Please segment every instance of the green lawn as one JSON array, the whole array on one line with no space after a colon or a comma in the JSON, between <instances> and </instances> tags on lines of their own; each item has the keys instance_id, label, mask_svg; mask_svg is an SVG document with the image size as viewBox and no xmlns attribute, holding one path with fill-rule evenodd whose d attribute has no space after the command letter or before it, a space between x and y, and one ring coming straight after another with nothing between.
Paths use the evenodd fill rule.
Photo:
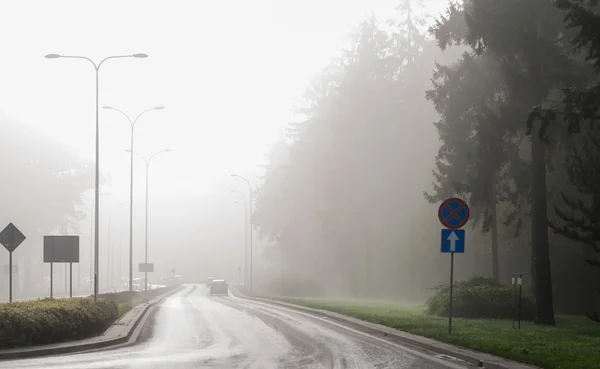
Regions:
<instances>
[{"instance_id":1,"label":"green lawn","mask_svg":"<svg viewBox=\"0 0 600 369\"><path fill-rule=\"evenodd\" d=\"M570 368L585 369L600 368L600 324L593 322L586 317L572 316L557 316L557 327L537 326L529 322L522 322L520 331L514 330L510 320L463 319L459 318L453 319L453 334L448 335L448 318L427 315L421 306L371 302L316 300L289 298L279 298L278 300L309 307L332 311L388 326L401 330L468 348L481 351L549 369L563 369Z\"/></svg>"}]
</instances>

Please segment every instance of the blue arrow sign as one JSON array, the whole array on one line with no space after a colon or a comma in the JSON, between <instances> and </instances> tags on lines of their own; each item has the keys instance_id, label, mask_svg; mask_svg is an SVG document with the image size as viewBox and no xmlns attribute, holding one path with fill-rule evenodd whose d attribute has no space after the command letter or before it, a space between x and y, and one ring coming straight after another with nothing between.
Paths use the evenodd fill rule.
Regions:
<instances>
[{"instance_id":1,"label":"blue arrow sign","mask_svg":"<svg viewBox=\"0 0 600 369\"><path fill-rule=\"evenodd\" d=\"M465 253L465 229L441 229L441 253Z\"/></svg>"}]
</instances>

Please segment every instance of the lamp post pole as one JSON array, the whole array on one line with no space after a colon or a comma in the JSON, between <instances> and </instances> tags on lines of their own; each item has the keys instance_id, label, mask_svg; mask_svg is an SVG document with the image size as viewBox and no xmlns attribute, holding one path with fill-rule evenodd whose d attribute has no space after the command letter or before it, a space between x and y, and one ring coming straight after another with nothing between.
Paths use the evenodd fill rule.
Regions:
<instances>
[{"instance_id":1,"label":"lamp post pole","mask_svg":"<svg viewBox=\"0 0 600 369\"><path fill-rule=\"evenodd\" d=\"M110 59L123 58L147 58L149 55L142 53L135 53L137 54L112 56L106 57L97 64L91 59L84 56L79 56L52 54L47 54L45 57L49 59L67 58L76 59L83 59L88 61L95 67L96 95L95 93L96 117L95 156L95 198L94 249L95 258L94 267L94 300L97 300L99 279L98 280L99 268L99 194L100 186L99 179L100 175L99 166L99 71L104 62Z\"/></svg>"},{"instance_id":2,"label":"lamp post pole","mask_svg":"<svg viewBox=\"0 0 600 369\"><path fill-rule=\"evenodd\" d=\"M131 128L131 138L130 149L131 153L130 160L130 228L130 237L129 260L129 291L133 291L133 171L134 141L134 129L137 122L140 117L146 113L153 110L161 110L165 108L161 106L157 106L143 111L133 120L125 113L118 109L113 108L109 106L104 106L103 109L113 110L120 113L126 117L130 124Z\"/></svg>"},{"instance_id":3,"label":"lamp post pole","mask_svg":"<svg viewBox=\"0 0 600 369\"><path fill-rule=\"evenodd\" d=\"M163 149L153 154L147 159L142 155L136 152L130 150L126 150L127 152L131 151L131 153L140 156L144 161L146 165L146 187L145 220L145 264L148 264L148 210L149 198L148 194L149 184L149 165L152 159L158 154L172 151L169 149ZM146 270L145 275L145 290L147 290L148 284L148 273Z\"/></svg>"}]
</instances>

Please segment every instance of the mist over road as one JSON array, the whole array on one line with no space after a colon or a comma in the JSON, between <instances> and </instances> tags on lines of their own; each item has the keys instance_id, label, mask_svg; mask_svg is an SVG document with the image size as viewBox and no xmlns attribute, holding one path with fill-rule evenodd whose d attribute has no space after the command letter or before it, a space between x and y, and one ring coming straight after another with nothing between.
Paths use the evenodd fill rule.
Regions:
<instances>
[{"instance_id":1,"label":"mist over road","mask_svg":"<svg viewBox=\"0 0 600 369\"><path fill-rule=\"evenodd\" d=\"M405 347L368 335L316 316L271 304L246 300L232 296L226 297L209 297L205 286L186 286L183 290L168 298L154 316L152 329L142 343L130 347L41 358L0 362L0 368L45 368L66 369L117 368L121 369L172 368L254 368L258 369L281 368L385 368L429 369L464 368L461 363L440 358L432 354Z\"/></svg>"}]
</instances>

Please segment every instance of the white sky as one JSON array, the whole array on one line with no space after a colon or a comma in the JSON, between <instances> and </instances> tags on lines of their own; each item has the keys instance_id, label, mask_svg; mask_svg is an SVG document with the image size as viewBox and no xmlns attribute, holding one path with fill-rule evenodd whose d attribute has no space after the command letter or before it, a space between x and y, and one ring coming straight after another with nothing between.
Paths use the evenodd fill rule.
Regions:
<instances>
[{"instance_id":1,"label":"white sky","mask_svg":"<svg viewBox=\"0 0 600 369\"><path fill-rule=\"evenodd\" d=\"M62 1L3 0L0 5L0 31L3 36L3 56L0 60L0 109L31 125L51 133L86 157L94 158L94 73L91 65L83 60L47 60L43 56L48 53L84 55L97 61L106 56L142 52L150 55L149 59L118 59L107 62L100 72L100 105L111 105L132 115L156 105L165 105L165 110L149 113L140 120L136 133L136 151L146 155L167 147L174 151L153 161L153 183L154 191L205 191L231 173L252 171L262 160L265 150L289 118L294 99L299 96L310 79L337 53L350 27L372 9L388 15L396 2L387 0L233 1ZM125 118L115 112L101 111L101 168L112 175L113 191L127 193L128 157L122 150L129 147L129 131ZM440 9L439 0L430 2Z\"/></svg>"},{"instance_id":2,"label":"white sky","mask_svg":"<svg viewBox=\"0 0 600 369\"><path fill-rule=\"evenodd\" d=\"M92 66L84 60L61 59L47 60L44 54L83 55L98 61L109 55L148 53L150 58L109 60L100 71L100 106L109 105L124 111L133 117L143 110L158 105L166 106L164 110L150 112L140 119L135 133L136 151L144 155L166 148L174 150L154 159L151 168L151 195L188 194L208 194L221 183L231 183L230 173L255 173L269 146L291 117L290 110L309 82L340 50L351 27L373 10L385 16L392 16L397 1L381 0L306 0L302 1L270 0L237 1L127 0L115 1L1 0L0 5L0 32L3 36L0 63L0 111L57 137L82 157L94 158L94 74ZM111 175L114 204L126 202L129 191L129 157L123 150L129 147L130 131L126 118L115 112L101 110L101 170ZM142 161L136 158L136 192L143 194L144 170ZM443 10L446 0L425 0L428 12L436 14ZM128 206L121 206L123 214L127 214Z\"/></svg>"}]
</instances>

